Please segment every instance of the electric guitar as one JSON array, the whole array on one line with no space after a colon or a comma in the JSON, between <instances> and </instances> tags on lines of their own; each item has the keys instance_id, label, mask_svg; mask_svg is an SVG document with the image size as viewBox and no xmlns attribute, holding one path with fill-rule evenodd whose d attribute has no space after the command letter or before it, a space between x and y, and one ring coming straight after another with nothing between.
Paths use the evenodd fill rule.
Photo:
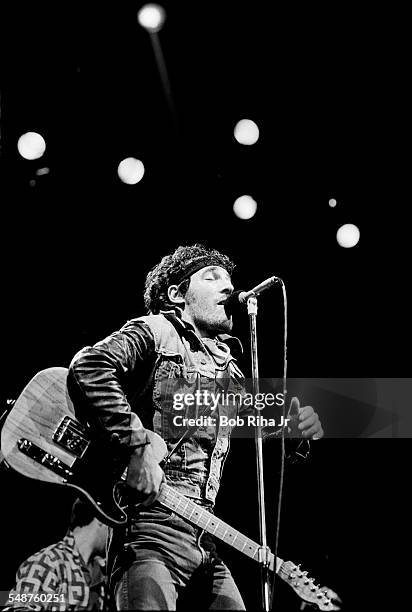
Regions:
<instances>
[{"instance_id":1,"label":"electric guitar","mask_svg":"<svg viewBox=\"0 0 412 612\"><path fill-rule=\"evenodd\" d=\"M76 419L73 405L67 391L66 381L68 369L56 366L37 373L24 389L6 419L1 434L1 450L8 465L21 474L30 478L73 488L93 506L97 518L110 526L126 525L127 515L117 502L116 485L124 476L123 469L116 474L110 454L91 435L88 427ZM261 547L256 543L165 483L162 483L157 501L180 516L256 561L261 563ZM292 562L276 558L276 569L274 553L269 552L268 567L289 584L302 600L316 605L322 611L339 609L301 568ZM155 458L160 463L165 456L167 447L163 439L154 432L149 432Z\"/></svg>"}]
</instances>

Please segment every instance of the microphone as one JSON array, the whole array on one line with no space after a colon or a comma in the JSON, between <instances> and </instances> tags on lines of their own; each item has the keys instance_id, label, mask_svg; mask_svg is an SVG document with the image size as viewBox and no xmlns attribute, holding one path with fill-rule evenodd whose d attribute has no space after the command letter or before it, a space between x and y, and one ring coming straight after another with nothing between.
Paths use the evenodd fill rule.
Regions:
<instances>
[{"instance_id":1,"label":"microphone","mask_svg":"<svg viewBox=\"0 0 412 612\"><path fill-rule=\"evenodd\" d=\"M253 295L258 295L265 290L268 289L278 282L280 283L281 279L275 276L274 276L267 279L256 286L251 290L246 292L242 290L239 290L232 293L223 304L227 315L229 316L236 308L239 304L243 304L247 302L248 298Z\"/></svg>"}]
</instances>

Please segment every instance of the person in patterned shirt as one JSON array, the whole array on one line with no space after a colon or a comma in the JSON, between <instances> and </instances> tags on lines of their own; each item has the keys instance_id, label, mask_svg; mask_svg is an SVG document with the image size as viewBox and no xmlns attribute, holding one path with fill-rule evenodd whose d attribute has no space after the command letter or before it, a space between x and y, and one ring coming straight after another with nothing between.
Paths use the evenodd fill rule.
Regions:
<instances>
[{"instance_id":1,"label":"person in patterned shirt","mask_svg":"<svg viewBox=\"0 0 412 612\"><path fill-rule=\"evenodd\" d=\"M24 561L17 570L15 587L9 594L6 610L42 610L59 611L100 610L104 609L105 557L107 526L97 520L86 503L78 499L73 504L69 528L65 536L61 541L44 548Z\"/></svg>"}]
</instances>

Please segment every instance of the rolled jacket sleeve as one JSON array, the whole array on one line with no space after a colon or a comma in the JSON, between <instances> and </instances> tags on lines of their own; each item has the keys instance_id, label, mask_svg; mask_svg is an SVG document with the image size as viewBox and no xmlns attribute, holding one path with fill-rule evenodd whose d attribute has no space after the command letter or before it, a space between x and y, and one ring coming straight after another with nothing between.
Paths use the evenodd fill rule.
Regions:
<instances>
[{"instance_id":1,"label":"rolled jacket sleeve","mask_svg":"<svg viewBox=\"0 0 412 612\"><path fill-rule=\"evenodd\" d=\"M156 355L153 335L145 323L138 320L131 320L124 327L93 346L85 347L77 353L70 364L67 382L69 394L74 404L77 416L83 416L102 438L112 442L116 442L120 449L132 452L134 448L149 443L147 433L138 415L132 411L127 396L128 390L144 386L148 375L153 370L156 359Z\"/></svg>"}]
</instances>

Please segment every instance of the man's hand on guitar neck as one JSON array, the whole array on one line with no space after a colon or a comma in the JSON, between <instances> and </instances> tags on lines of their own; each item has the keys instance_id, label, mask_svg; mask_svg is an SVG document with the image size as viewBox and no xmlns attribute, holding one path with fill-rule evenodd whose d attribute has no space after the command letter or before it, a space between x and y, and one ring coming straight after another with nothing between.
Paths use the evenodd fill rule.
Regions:
<instances>
[{"instance_id":1,"label":"man's hand on guitar neck","mask_svg":"<svg viewBox=\"0 0 412 612\"><path fill-rule=\"evenodd\" d=\"M127 485L145 497L142 505L147 506L151 505L156 499L159 493L160 486L164 476L164 472L160 467L154 456L151 444L147 444L136 448L131 456L128 468L127 479Z\"/></svg>"}]
</instances>

